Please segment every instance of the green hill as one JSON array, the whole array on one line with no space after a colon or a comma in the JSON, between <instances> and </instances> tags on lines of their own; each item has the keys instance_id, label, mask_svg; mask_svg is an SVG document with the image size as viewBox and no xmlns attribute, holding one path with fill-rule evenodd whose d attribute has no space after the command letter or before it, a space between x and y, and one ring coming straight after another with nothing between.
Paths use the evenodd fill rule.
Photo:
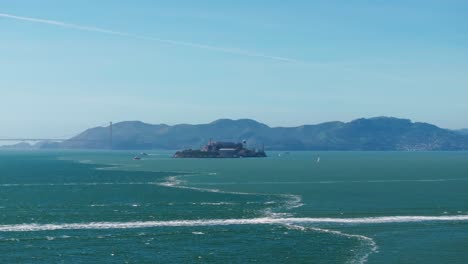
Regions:
<instances>
[{"instance_id":1,"label":"green hill","mask_svg":"<svg viewBox=\"0 0 468 264\"><path fill-rule=\"evenodd\" d=\"M206 124L193 125L185 124L171 126L163 124L154 125L136 121L129 121L117 123L113 126L112 149L170 149L199 148L210 140L240 142L246 139L250 146L259 146L264 144L266 149L275 150L395 150L410 151L433 150L468 150L468 136L445 129L426 123L412 122L407 119L401 119L389 117L362 118L347 123L341 122L330 122L314 125L305 125L297 127L270 127L254 120L246 119L233 120L227 119L222 119ZM109 127L95 127L87 130L71 139L53 147L79 149L105 149L110 147ZM42 148L49 148L46 143Z\"/></svg>"}]
</instances>

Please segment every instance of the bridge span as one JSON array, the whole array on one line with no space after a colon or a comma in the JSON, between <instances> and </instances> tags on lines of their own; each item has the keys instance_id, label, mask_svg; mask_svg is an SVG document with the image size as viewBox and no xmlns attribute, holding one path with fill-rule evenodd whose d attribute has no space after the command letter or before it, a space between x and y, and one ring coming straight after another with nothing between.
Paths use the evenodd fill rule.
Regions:
<instances>
[{"instance_id":1,"label":"bridge span","mask_svg":"<svg viewBox=\"0 0 468 264\"><path fill-rule=\"evenodd\" d=\"M66 141L71 142L99 142L104 140L91 139L81 138L46 138L26 137L22 138L18 137L0 137L0 142L39 142L43 141L48 142L62 142ZM108 127L109 129L109 136L108 140L109 144L109 147L112 148L113 128L113 124L114 123L110 122Z\"/></svg>"}]
</instances>

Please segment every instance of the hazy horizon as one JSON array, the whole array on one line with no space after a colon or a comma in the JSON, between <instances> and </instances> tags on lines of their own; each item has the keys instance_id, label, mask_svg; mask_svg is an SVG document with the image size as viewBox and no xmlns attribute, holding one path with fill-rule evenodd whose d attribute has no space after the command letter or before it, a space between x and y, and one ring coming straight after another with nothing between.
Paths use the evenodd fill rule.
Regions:
<instances>
[{"instance_id":1,"label":"hazy horizon","mask_svg":"<svg viewBox=\"0 0 468 264\"><path fill-rule=\"evenodd\" d=\"M367 119L372 118L382 118L380 117L388 118L409 119L404 117L382 116L375 116L371 117L361 117L353 119L347 120L330 120L322 122L314 123L306 123L294 125L284 126L286 125L272 125L262 121L246 117L236 118L230 118L222 117L218 118L205 122L197 122L193 123L187 122L176 123L160 122L147 122L140 120L128 120L112 121L113 125L123 122L142 122L148 124L154 125L158 125L162 124L171 126L184 124L195 125L207 124L218 120L225 119L236 120L249 119L266 125L272 128L279 127L298 127L302 125L316 125L327 122L340 122L347 123L357 119L363 118ZM56 139L66 139L74 137L88 129L99 127L108 127L110 124L110 122L91 126L89 126L82 129L73 134L65 136L57 136L53 137L45 135L41 137L36 136L22 137L25 138L33 138ZM16 144L17 143L26 142L32 144L36 143L38 141L0 141L0 146ZM418 122L425 123L430 123L425 121L417 120L413 120L409 120L414 123ZM13 138L23 138L18 136L16 137L0 137L0 138L4 139ZM436 124L432 124L441 128L446 129L450 129L450 128L441 127ZM458 129L451 129L452 130L456 130L467 129L465 128Z\"/></svg>"},{"instance_id":2,"label":"hazy horizon","mask_svg":"<svg viewBox=\"0 0 468 264\"><path fill-rule=\"evenodd\" d=\"M361 117L390 116L435 124L439 127L453 129L467 128L468 99L468 31L467 4L463 2L439 3L432 1L357 2L349 3L323 1L286 3L266 1L225 3L209 1L173 1L169 3L150 1L131 2L106 0L97 2L4 0L0 8L0 61L2 102L0 106L2 126L0 137L71 137L87 128L105 125L110 121L140 120L147 123L207 123L220 118L249 118L273 126L294 126L332 121L347 122Z\"/></svg>"}]
</instances>

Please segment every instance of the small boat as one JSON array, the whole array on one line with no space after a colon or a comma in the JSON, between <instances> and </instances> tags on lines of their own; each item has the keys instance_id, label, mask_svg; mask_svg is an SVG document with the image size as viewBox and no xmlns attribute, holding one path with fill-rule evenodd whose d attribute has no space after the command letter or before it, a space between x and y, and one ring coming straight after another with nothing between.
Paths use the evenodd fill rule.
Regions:
<instances>
[{"instance_id":1,"label":"small boat","mask_svg":"<svg viewBox=\"0 0 468 264\"><path fill-rule=\"evenodd\" d=\"M320 156L318 156L316 162L316 163L320 163Z\"/></svg>"},{"instance_id":2,"label":"small boat","mask_svg":"<svg viewBox=\"0 0 468 264\"><path fill-rule=\"evenodd\" d=\"M137 156L136 156L132 159L135 160L141 160L141 157Z\"/></svg>"}]
</instances>

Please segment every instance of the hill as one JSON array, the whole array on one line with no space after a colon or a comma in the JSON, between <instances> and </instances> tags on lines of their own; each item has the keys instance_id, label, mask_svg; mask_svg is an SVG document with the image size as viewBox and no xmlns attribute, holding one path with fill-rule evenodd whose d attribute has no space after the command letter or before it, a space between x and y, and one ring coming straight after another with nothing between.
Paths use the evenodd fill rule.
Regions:
<instances>
[{"instance_id":1,"label":"hill","mask_svg":"<svg viewBox=\"0 0 468 264\"><path fill-rule=\"evenodd\" d=\"M347 122L330 122L313 125L306 125L295 127L271 127L250 119L233 120L229 119L222 119L206 124L193 125L183 124L171 126L164 124L153 125L137 121L129 121L117 123L113 126L112 149L172 149L199 148L210 140L240 142L244 139L248 141L250 146L259 146L264 144L266 149L275 150L389 150L412 151L435 150L468 150L468 136L464 135L426 123L413 122L409 120L389 117L377 117L375 118L363 118ZM77 149L105 149L110 147L109 127L95 127L87 130L73 138L58 145L54 144L53 147ZM44 144L42 148L47 148L49 144Z\"/></svg>"},{"instance_id":2,"label":"hill","mask_svg":"<svg viewBox=\"0 0 468 264\"><path fill-rule=\"evenodd\" d=\"M28 150L36 148L32 145L26 142L19 142L21 143L17 143L10 145L8 145L0 146L0 149L17 150Z\"/></svg>"}]
</instances>

